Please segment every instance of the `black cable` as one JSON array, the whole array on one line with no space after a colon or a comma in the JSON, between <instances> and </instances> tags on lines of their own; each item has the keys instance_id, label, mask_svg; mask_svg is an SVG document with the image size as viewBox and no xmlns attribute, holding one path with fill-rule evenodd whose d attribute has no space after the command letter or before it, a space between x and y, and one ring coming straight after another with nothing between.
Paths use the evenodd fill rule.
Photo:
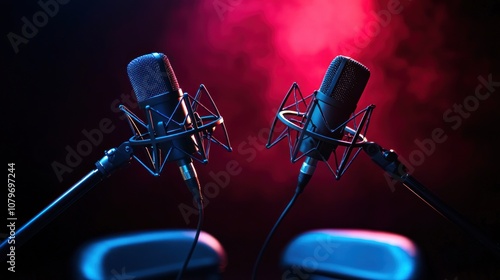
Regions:
<instances>
[{"instance_id":1,"label":"black cable","mask_svg":"<svg viewBox=\"0 0 500 280\"><path fill-rule=\"evenodd\" d=\"M199 215L198 222L196 232L193 242L187 257L183 265L182 269L178 272L176 280L181 280L184 273L188 265L196 247L201 231L204 213L203 212L203 201L201 189L200 188L198 189L199 193L199 197L197 199L195 195L195 199L197 200L198 207L198 217Z\"/></svg>"},{"instance_id":2,"label":"black cable","mask_svg":"<svg viewBox=\"0 0 500 280\"><path fill-rule=\"evenodd\" d=\"M251 279L254 280L256 279L257 270L264 252L274 233L281 222L292 206L295 202L297 198L302 191L301 189L299 192L299 187L278 219L269 233L260 251L255 263L254 262L254 266Z\"/></svg>"}]
</instances>

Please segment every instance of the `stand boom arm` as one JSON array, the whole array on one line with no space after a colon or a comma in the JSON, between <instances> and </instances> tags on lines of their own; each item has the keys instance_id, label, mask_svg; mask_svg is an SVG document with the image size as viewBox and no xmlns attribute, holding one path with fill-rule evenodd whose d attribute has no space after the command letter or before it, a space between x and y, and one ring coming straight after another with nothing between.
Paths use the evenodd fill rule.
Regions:
<instances>
[{"instance_id":1,"label":"stand boom arm","mask_svg":"<svg viewBox=\"0 0 500 280\"><path fill-rule=\"evenodd\" d=\"M68 190L30 220L14 233L15 243L10 244L9 242L12 237L7 238L0 244L0 258L3 259L7 258L12 246L17 249L25 243L60 214L85 194L93 187L109 176L112 172L130 162L132 155L132 150L128 142L124 142L119 147L111 149L105 152L105 156L95 164L97 168L90 172Z\"/></svg>"},{"instance_id":2,"label":"stand boom arm","mask_svg":"<svg viewBox=\"0 0 500 280\"><path fill-rule=\"evenodd\" d=\"M406 171L406 167L399 161L396 153L392 150L385 150L377 144L372 142L367 142L362 149L370 156L373 161L383 169L394 179L400 182L437 212L455 224L468 234L494 253L498 257L500 257L500 244L491 239L463 218L458 212L444 204L441 200L429 191Z\"/></svg>"}]
</instances>

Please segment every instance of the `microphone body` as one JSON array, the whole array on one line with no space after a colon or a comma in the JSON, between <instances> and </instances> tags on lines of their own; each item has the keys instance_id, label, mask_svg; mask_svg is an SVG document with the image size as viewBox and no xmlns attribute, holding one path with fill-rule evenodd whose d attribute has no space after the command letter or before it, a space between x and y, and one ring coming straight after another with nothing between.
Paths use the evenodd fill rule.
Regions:
<instances>
[{"instance_id":1,"label":"microphone body","mask_svg":"<svg viewBox=\"0 0 500 280\"><path fill-rule=\"evenodd\" d=\"M148 121L147 126L149 134L158 137L179 133L192 128L192 121L188 115L187 108L183 98L183 93L178 83L177 79L168 59L163 53L151 53L136 58L129 63L127 67L127 71L140 108L144 110L149 109L156 111L146 118ZM200 198L199 191L199 184L195 168L194 167L190 155L198 151L195 139L192 135L191 137L184 137L162 142L158 144L159 152L168 151L166 155L166 161L176 161L178 165L183 178L193 194L196 198Z\"/></svg>"},{"instance_id":2,"label":"microphone body","mask_svg":"<svg viewBox=\"0 0 500 280\"><path fill-rule=\"evenodd\" d=\"M316 102L310 106L305 116L306 120L306 124L304 130L335 139L342 139L346 123L356 108L358 102L370 76L370 71L362 64L346 56L337 56L331 63L325 75L321 85L320 90L315 93ZM338 145L318 140L310 135L305 134L299 147L300 151L307 156L300 170L298 184L298 191L301 191L309 181L314 173L317 161L327 161Z\"/></svg>"},{"instance_id":3,"label":"microphone body","mask_svg":"<svg viewBox=\"0 0 500 280\"><path fill-rule=\"evenodd\" d=\"M151 115L153 122L149 124L150 133L154 133L156 137L166 136L170 134L182 132L192 128L192 123L188 115L186 105L182 98L182 90L179 88L173 92L165 93L145 100L139 103L139 107L144 110L148 106L161 113L167 116L167 118L158 114L153 114ZM173 161L189 158L186 153L191 154L195 153L197 150L192 139L181 138L163 142L159 144L159 147L164 150L168 150L172 147L177 147L171 150L168 160Z\"/></svg>"}]
</instances>

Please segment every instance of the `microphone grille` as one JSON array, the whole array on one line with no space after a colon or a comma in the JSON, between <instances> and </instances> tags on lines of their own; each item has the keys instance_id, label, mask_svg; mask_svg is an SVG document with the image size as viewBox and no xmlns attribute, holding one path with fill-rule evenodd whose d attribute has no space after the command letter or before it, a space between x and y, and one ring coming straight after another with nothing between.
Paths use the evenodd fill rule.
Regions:
<instances>
[{"instance_id":1,"label":"microphone grille","mask_svg":"<svg viewBox=\"0 0 500 280\"><path fill-rule=\"evenodd\" d=\"M355 108L366 85L370 76L370 72L369 69L360 63L346 56L337 56L331 63L325 75L322 83L320 89L321 92L331 97L336 101L343 104L348 107Z\"/></svg>"},{"instance_id":2,"label":"microphone grille","mask_svg":"<svg viewBox=\"0 0 500 280\"><path fill-rule=\"evenodd\" d=\"M166 55L159 53L151 53L136 58L129 63L127 67L127 72L138 102L141 102L161 94L169 94L167 93L178 91L179 85L172 67Z\"/></svg>"}]
</instances>

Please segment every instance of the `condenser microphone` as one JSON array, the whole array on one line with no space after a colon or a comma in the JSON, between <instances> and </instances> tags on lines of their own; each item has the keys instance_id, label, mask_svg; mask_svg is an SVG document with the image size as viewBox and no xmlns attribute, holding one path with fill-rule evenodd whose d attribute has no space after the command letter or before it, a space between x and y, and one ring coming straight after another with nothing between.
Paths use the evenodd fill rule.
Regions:
<instances>
[{"instance_id":1,"label":"condenser microphone","mask_svg":"<svg viewBox=\"0 0 500 280\"><path fill-rule=\"evenodd\" d=\"M262 246L254 266L252 274L252 280L256 278L257 270L265 249L277 228L306 186L314 172L318 161L327 161L333 151L335 151L338 145L349 145L342 161L349 158L349 150L361 143L342 141L346 126L368 81L370 73L366 67L351 58L343 56L337 56L331 63L324 77L320 88L308 97L304 98L295 82L286 95L272 124L267 146L269 148L288 136L292 163L297 159L299 150L306 159L300 169L297 186L294 195L272 228ZM275 126L279 119L286 127L275 140L271 141L273 137ZM299 132L294 144L290 134L291 129ZM353 134L353 139L363 138L357 131ZM306 105L308 109L304 112L300 111L300 105ZM291 104L287 101L292 94L295 102ZM307 105L307 100L311 97L311 101ZM365 115L361 122L365 123ZM353 132L347 129L348 133Z\"/></svg>"},{"instance_id":2,"label":"condenser microphone","mask_svg":"<svg viewBox=\"0 0 500 280\"><path fill-rule=\"evenodd\" d=\"M147 127L150 138L159 137L181 133L192 128L193 124L188 114L185 102L182 98L183 94L171 65L166 55L159 53L151 53L136 58L129 63L127 67L127 72L138 102L140 109L150 112L148 109L153 109L156 113L147 117L148 120ZM196 172L190 155L198 151L195 138L192 135L161 142L156 146L161 150L155 152L167 151L166 160L171 162L175 161L178 165L183 178L196 200L200 199L199 192L199 183Z\"/></svg>"},{"instance_id":3,"label":"condenser microphone","mask_svg":"<svg viewBox=\"0 0 500 280\"><path fill-rule=\"evenodd\" d=\"M344 129L349 118L353 113L370 76L370 72L368 68L351 58L339 55L331 63L324 77L321 85L315 96L317 101L313 106L311 106L305 116L307 125L303 129L322 136L339 140L344 136ZM332 153L338 146L334 143L321 141L314 137L306 134L303 139L299 147L300 151L306 155L306 159L302 165L299 174L297 191L302 191L311 178L314 172L318 161L327 161Z\"/></svg>"}]
</instances>

